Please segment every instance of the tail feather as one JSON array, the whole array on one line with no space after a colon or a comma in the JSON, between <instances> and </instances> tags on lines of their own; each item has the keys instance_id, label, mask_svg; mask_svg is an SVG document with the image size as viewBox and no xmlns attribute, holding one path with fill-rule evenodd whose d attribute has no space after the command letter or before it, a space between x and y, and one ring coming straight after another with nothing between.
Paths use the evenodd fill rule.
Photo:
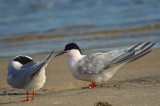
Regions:
<instances>
[{"instance_id":1,"label":"tail feather","mask_svg":"<svg viewBox=\"0 0 160 106\"><path fill-rule=\"evenodd\" d=\"M130 58L128 62L131 62L144 56L151 52L151 50L146 52L145 52L137 56L133 57Z\"/></svg>"},{"instance_id":2,"label":"tail feather","mask_svg":"<svg viewBox=\"0 0 160 106\"><path fill-rule=\"evenodd\" d=\"M118 63L120 63L128 61L130 61L132 58L133 56L135 58L139 56L137 55L141 55L141 52L143 56L143 52L147 51L149 49L153 46L152 43L149 47L148 45L152 42L150 41L147 42L141 42L133 46L126 50L126 54L125 52L124 55L119 58L121 59L115 59L117 60L113 62Z\"/></svg>"},{"instance_id":3,"label":"tail feather","mask_svg":"<svg viewBox=\"0 0 160 106\"><path fill-rule=\"evenodd\" d=\"M140 45L136 48L134 49L138 51L139 50L143 50L143 48L145 48L152 42L150 41L146 42L145 42Z\"/></svg>"},{"instance_id":4,"label":"tail feather","mask_svg":"<svg viewBox=\"0 0 160 106\"><path fill-rule=\"evenodd\" d=\"M125 51L124 54L123 53L120 57L113 59L114 60L109 63L111 64L106 65L105 68L108 68L113 66L118 65L122 63L129 62L139 58L149 53L151 51L148 51L149 49L155 45L155 43L151 43L151 41L147 41L149 42L141 42L133 46L132 46L129 48L125 50L123 51Z\"/></svg>"},{"instance_id":5,"label":"tail feather","mask_svg":"<svg viewBox=\"0 0 160 106\"><path fill-rule=\"evenodd\" d=\"M54 50L52 50L50 54L46 57L47 58L42 61L45 63L45 64L49 62L50 60L51 55L53 54Z\"/></svg>"},{"instance_id":6,"label":"tail feather","mask_svg":"<svg viewBox=\"0 0 160 106\"><path fill-rule=\"evenodd\" d=\"M146 47L145 45L142 50L141 48L139 51L135 52L135 55L131 56L128 60L128 61L132 61L141 57L149 53L150 52L152 51L148 51L149 49L155 45L155 43L153 43L149 45L149 43L146 43Z\"/></svg>"},{"instance_id":7,"label":"tail feather","mask_svg":"<svg viewBox=\"0 0 160 106\"><path fill-rule=\"evenodd\" d=\"M52 52L40 63L39 68L39 69L43 67L45 65L50 61L50 58L54 51L53 49Z\"/></svg>"},{"instance_id":8,"label":"tail feather","mask_svg":"<svg viewBox=\"0 0 160 106\"><path fill-rule=\"evenodd\" d=\"M49 62L50 58L54 51L54 49L44 60L40 63L39 64L34 71L32 75L33 76L40 71L41 68Z\"/></svg>"},{"instance_id":9,"label":"tail feather","mask_svg":"<svg viewBox=\"0 0 160 106\"><path fill-rule=\"evenodd\" d=\"M127 49L128 52L132 51L137 47L143 43L144 42L139 42L141 43L138 43L134 45Z\"/></svg>"}]
</instances>

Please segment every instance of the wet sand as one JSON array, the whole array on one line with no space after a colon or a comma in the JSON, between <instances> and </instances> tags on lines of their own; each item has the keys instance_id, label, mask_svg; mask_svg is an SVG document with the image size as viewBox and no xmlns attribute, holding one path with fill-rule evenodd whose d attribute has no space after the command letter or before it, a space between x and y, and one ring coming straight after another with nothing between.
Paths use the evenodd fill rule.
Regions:
<instances>
[{"instance_id":1,"label":"wet sand","mask_svg":"<svg viewBox=\"0 0 160 106\"><path fill-rule=\"evenodd\" d=\"M101 83L97 83L96 87L92 89L85 88L91 84L88 82L80 81L73 78L70 72L67 67L67 63L66 56L61 56L56 58L52 58L51 62L48 65L46 73L47 78L45 85L42 89L36 91L36 97L34 101L26 102L19 102L22 100L26 99L25 90L15 89L9 86L6 82L7 71L8 61L0 61L0 105L10 105L14 106L31 105L45 106L43 105L62 106L94 106L100 102L104 102L100 104L103 104L117 106L159 106L160 102L160 49L154 49L151 53L133 62L129 63L122 68L118 71L116 73L111 79L106 82ZM36 58L37 61L43 60L43 58ZM32 96L29 97L32 98Z\"/></svg>"}]
</instances>

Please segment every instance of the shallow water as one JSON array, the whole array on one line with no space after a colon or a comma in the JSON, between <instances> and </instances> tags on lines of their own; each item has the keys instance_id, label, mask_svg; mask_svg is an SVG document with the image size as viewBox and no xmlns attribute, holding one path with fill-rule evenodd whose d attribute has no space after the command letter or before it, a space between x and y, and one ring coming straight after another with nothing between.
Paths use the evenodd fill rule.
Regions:
<instances>
[{"instance_id":1,"label":"shallow water","mask_svg":"<svg viewBox=\"0 0 160 106\"><path fill-rule=\"evenodd\" d=\"M154 47L159 49L160 45L160 11L160 4L159 0L119 0L117 1L101 0L41 0L0 0L0 5L0 59L7 59L11 57L16 55L23 54L34 56L40 56L44 55L53 49L57 51L63 49L65 44L71 42L77 42L80 46L84 52L102 51L106 51L114 49L119 49L124 48L141 41L146 41L150 40L157 43Z\"/></svg>"}]
</instances>

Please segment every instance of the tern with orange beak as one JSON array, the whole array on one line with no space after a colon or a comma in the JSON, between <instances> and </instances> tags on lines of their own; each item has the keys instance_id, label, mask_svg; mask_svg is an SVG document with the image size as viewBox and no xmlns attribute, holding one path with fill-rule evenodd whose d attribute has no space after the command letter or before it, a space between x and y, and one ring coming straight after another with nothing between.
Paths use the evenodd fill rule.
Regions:
<instances>
[{"instance_id":1,"label":"tern with orange beak","mask_svg":"<svg viewBox=\"0 0 160 106\"><path fill-rule=\"evenodd\" d=\"M8 71L7 80L8 84L14 88L23 89L27 91L27 99L22 101L30 101L29 96L29 91L33 91L33 96L32 100L36 99L35 98L35 90L37 90L43 87L46 80L45 71L46 66L50 59L52 54L53 54L53 50L47 57L46 59L45 59L41 62L35 61L30 57L25 55L21 55L17 56L11 60L8 66Z\"/></svg>"},{"instance_id":2,"label":"tern with orange beak","mask_svg":"<svg viewBox=\"0 0 160 106\"><path fill-rule=\"evenodd\" d=\"M118 50L114 50L107 52L103 53L99 52L97 53L93 53L89 55L82 55L82 53L79 47L76 43L70 43L66 45L64 50L56 55L57 56L61 55L65 53L67 56L67 60L68 66L72 74L76 79L86 81L92 82L91 87L89 88L94 88L96 82L103 82L109 80L115 73L115 72L127 63L134 60L139 58L149 53L150 51L149 49L156 44L149 41L147 42L141 42L134 45L126 49Z\"/></svg>"}]
</instances>

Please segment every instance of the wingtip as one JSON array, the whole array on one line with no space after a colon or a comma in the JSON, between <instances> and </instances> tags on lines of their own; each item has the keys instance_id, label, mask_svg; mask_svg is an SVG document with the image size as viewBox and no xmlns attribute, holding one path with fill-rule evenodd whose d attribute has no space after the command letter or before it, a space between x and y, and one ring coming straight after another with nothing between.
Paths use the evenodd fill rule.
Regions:
<instances>
[{"instance_id":1,"label":"wingtip","mask_svg":"<svg viewBox=\"0 0 160 106\"><path fill-rule=\"evenodd\" d=\"M52 50L45 60L44 60L46 64L50 59L50 58L54 52L54 50Z\"/></svg>"},{"instance_id":2,"label":"wingtip","mask_svg":"<svg viewBox=\"0 0 160 106\"><path fill-rule=\"evenodd\" d=\"M153 43L150 45L150 49L152 47L157 43Z\"/></svg>"},{"instance_id":3,"label":"wingtip","mask_svg":"<svg viewBox=\"0 0 160 106\"><path fill-rule=\"evenodd\" d=\"M143 43L154 45L153 46L157 43L151 41L151 40L147 41Z\"/></svg>"},{"instance_id":4,"label":"wingtip","mask_svg":"<svg viewBox=\"0 0 160 106\"><path fill-rule=\"evenodd\" d=\"M141 47L141 49L145 48L149 48L149 49L155 45L157 43L152 43L152 41L147 41L143 43Z\"/></svg>"},{"instance_id":5,"label":"wingtip","mask_svg":"<svg viewBox=\"0 0 160 106\"><path fill-rule=\"evenodd\" d=\"M53 49L49 55L50 56L55 52Z\"/></svg>"},{"instance_id":6,"label":"wingtip","mask_svg":"<svg viewBox=\"0 0 160 106\"><path fill-rule=\"evenodd\" d=\"M52 53L56 51L52 50Z\"/></svg>"},{"instance_id":7,"label":"wingtip","mask_svg":"<svg viewBox=\"0 0 160 106\"><path fill-rule=\"evenodd\" d=\"M156 43L151 41L147 41L146 43L149 47L149 48L153 47Z\"/></svg>"},{"instance_id":8,"label":"wingtip","mask_svg":"<svg viewBox=\"0 0 160 106\"><path fill-rule=\"evenodd\" d=\"M52 50L49 55L51 55L56 51Z\"/></svg>"}]
</instances>

